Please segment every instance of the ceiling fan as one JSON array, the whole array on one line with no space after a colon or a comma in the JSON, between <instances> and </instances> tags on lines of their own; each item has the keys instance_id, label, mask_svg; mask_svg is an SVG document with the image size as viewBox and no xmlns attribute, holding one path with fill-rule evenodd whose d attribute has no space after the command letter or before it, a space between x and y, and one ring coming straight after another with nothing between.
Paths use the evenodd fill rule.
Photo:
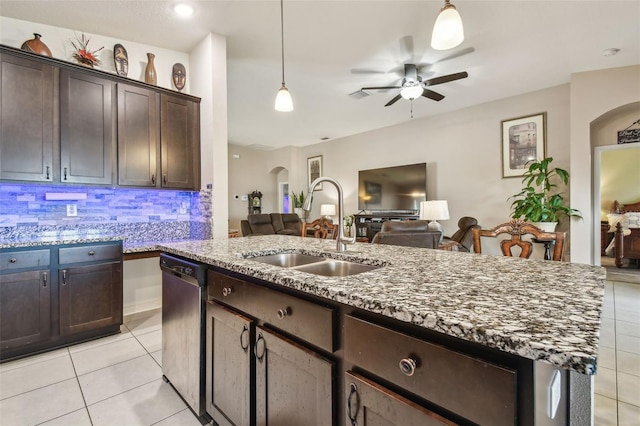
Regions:
<instances>
[{"instance_id":1,"label":"ceiling fan","mask_svg":"<svg viewBox=\"0 0 640 426\"><path fill-rule=\"evenodd\" d=\"M421 96L437 101L444 99L444 95L431 90L428 87L437 85L469 77L467 71L431 78L424 80L418 74L418 70L416 64L404 64L404 76L400 85L392 86L370 87L363 87L360 91L375 90L400 89L400 93L385 104L385 107L392 105L402 98L413 100Z\"/></svg>"}]
</instances>

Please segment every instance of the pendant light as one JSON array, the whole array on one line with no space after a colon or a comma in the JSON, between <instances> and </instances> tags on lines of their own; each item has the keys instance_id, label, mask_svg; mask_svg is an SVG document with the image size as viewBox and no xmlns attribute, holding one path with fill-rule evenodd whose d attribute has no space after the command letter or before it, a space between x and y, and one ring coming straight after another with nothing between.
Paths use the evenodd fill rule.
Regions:
<instances>
[{"instance_id":1,"label":"pendant light","mask_svg":"<svg viewBox=\"0 0 640 426\"><path fill-rule=\"evenodd\" d=\"M276 111L284 112L288 112L293 110L293 104L291 96L285 84L284 63L284 40L283 7L283 0L280 0L281 16L281 41L282 63L282 86L279 90L276 97L275 102L275 107Z\"/></svg>"},{"instance_id":2,"label":"pendant light","mask_svg":"<svg viewBox=\"0 0 640 426\"><path fill-rule=\"evenodd\" d=\"M432 33L431 46L433 49L440 50L445 50L453 48L461 44L464 39L464 32L461 18L455 6L451 4L449 0L445 0L445 4L436 20Z\"/></svg>"}]
</instances>

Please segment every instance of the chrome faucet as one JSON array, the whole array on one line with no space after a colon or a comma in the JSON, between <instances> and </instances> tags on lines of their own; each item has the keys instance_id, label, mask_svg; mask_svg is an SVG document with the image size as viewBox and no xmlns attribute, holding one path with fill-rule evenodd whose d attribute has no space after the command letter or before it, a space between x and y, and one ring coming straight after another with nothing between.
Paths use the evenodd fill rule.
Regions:
<instances>
[{"instance_id":1,"label":"chrome faucet","mask_svg":"<svg viewBox=\"0 0 640 426\"><path fill-rule=\"evenodd\" d=\"M341 186L335 179L328 177L319 177L312 182L309 188L307 197L303 205L302 209L308 213L311 209L314 189L319 183L326 182L333 184L336 188L338 193L338 229L339 227L338 235L336 239L336 251L343 252L347 250L347 244L355 243L356 239L355 232L352 233L353 237L346 237L344 233L343 220L344 215L343 206L343 191Z\"/></svg>"}]
</instances>

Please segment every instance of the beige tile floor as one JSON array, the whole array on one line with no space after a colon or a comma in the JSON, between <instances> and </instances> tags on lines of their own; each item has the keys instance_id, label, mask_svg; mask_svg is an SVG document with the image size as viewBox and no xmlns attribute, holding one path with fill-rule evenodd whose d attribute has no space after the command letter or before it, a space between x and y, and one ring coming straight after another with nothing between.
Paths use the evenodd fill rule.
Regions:
<instances>
[{"instance_id":1,"label":"beige tile floor","mask_svg":"<svg viewBox=\"0 0 640 426\"><path fill-rule=\"evenodd\" d=\"M175 392L162 378L161 329L161 313L124 323L121 334L6 363L0 364L0 426L36 425L63 425L67 426L102 425L132 426L136 425L183 426L197 426L201 424Z\"/></svg>"},{"instance_id":2,"label":"beige tile floor","mask_svg":"<svg viewBox=\"0 0 640 426\"><path fill-rule=\"evenodd\" d=\"M159 313L148 317L125 322L121 334L6 363L0 365L0 426L33 425L127 425L197 426L201 424L170 386L161 379L161 317ZM606 286L598 370L595 380L595 425L640 426L640 285L617 281L608 281Z\"/></svg>"}]
</instances>

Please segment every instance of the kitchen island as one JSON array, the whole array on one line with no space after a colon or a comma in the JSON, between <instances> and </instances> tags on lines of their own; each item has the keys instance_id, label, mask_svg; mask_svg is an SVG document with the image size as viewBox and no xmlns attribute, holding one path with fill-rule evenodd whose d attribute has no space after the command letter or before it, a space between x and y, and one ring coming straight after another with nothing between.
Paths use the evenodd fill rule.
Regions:
<instances>
[{"instance_id":1,"label":"kitchen island","mask_svg":"<svg viewBox=\"0 0 640 426\"><path fill-rule=\"evenodd\" d=\"M431 404L433 399L421 391L419 382L397 389L395 379L364 366L368 361L357 358L366 350L350 344L349 331L367 332L369 325L387 327L405 337L427 341L446 348L512 371L514 393L510 424L589 424L592 375L596 373L599 329L605 278L605 269L585 265L361 243L351 245L348 252L336 253L333 241L285 236L264 236L223 240L191 241L158 245L159 250L211 265L214 280L227 275L232 280L242 280L299 297L333 309L336 314L336 344L327 346L312 341L311 346L335 364L337 385L332 409L339 425L355 413L342 409L349 393L342 370L364 372L363 380L376 379L412 402L417 402L457 423L474 422L483 423L481 415L457 413L448 402ZM314 255L377 266L374 270L343 277L324 276L258 262L251 258L275 253L296 253ZM298 333L285 330L285 335L295 340ZM265 320L264 324L278 328L277 323ZM459 405L473 405L473 400ZM384 344L384 333L379 341Z\"/></svg>"}]
</instances>

